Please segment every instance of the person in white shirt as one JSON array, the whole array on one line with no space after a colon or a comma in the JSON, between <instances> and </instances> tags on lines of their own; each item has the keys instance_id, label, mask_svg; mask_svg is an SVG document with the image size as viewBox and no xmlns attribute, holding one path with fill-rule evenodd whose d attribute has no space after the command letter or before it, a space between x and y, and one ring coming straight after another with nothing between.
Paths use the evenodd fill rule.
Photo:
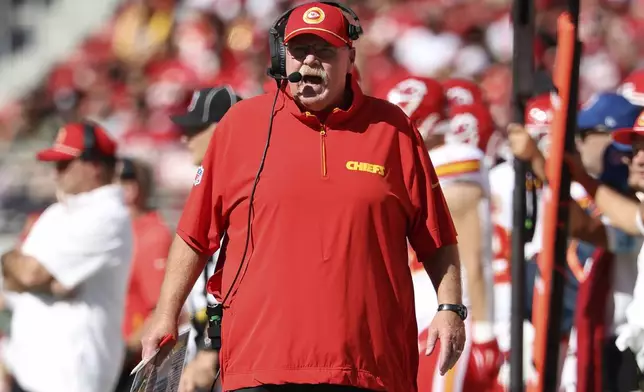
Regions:
<instances>
[{"instance_id":1,"label":"person in white shirt","mask_svg":"<svg viewBox=\"0 0 644 392\"><path fill-rule=\"evenodd\" d=\"M34 225L21 247L2 255L3 288L13 313L10 337L4 352L4 359L13 379L12 392L112 392L116 384L125 351L121 330L132 251L132 223L119 186L111 184L114 175L116 144L103 129L91 123L72 123L61 128L53 146L38 153L38 160L55 162L58 202L47 208Z\"/></svg>"}]
</instances>

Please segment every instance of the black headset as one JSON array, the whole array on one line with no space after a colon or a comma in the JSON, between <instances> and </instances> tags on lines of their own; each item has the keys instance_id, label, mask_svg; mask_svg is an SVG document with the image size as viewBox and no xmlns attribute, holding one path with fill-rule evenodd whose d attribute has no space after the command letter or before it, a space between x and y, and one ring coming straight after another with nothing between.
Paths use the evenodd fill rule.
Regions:
<instances>
[{"instance_id":1,"label":"black headset","mask_svg":"<svg viewBox=\"0 0 644 392\"><path fill-rule=\"evenodd\" d=\"M269 30L269 45L271 60L271 66L267 72L269 76L279 81L283 80L287 77L286 70L286 48L284 44L284 33L287 20L294 9L307 5L303 4L291 8L284 12L274 23ZM355 12L346 6L336 2L328 1L315 2L330 5L338 8L353 18L353 22L348 20L347 36L353 41L357 40L363 33L358 16Z\"/></svg>"},{"instance_id":2,"label":"black headset","mask_svg":"<svg viewBox=\"0 0 644 392\"><path fill-rule=\"evenodd\" d=\"M97 141L96 136L96 126L92 123L88 121L82 121L83 129L83 150L80 155L79 158L83 160L90 161L94 161L98 160L109 161L114 159L114 157L106 156L98 149Z\"/></svg>"},{"instance_id":3,"label":"black headset","mask_svg":"<svg viewBox=\"0 0 644 392\"><path fill-rule=\"evenodd\" d=\"M122 167L119 174L119 178L122 180L138 180L137 171L134 163L132 159L128 158L122 158L121 161Z\"/></svg>"},{"instance_id":4,"label":"black headset","mask_svg":"<svg viewBox=\"0 0 644 392\"><path fill-rule=\"evenodd\" d=\"M89 122L85 121L83 123L83 143L84 145L83 150L79 158L86 160L93 160L102 155L97 151L97 146L95 130L95 126Z\"/></svg>"}]
</instances>

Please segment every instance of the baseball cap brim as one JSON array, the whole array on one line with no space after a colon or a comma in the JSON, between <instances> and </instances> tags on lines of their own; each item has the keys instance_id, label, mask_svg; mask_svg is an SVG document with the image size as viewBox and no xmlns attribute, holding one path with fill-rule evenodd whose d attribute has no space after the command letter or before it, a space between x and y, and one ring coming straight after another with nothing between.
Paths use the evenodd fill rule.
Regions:
<instances>
[{"instance_id":1,"label":"baseball cap brim","mask_svg":"<svg viewBox=\"0 0 644 392\"><path fill-rule=\"evenodd\" d=\"M72 160L78 157L69 153L63 152L54 148L48 148L38 152L35 157L40 161L67 161Z\"/></svg>"},{"instance_id":2,"label":"baseball cap brim","mask_svg":"<svg viewBox=\"0 0 644 392\"><path fill-rule=\"evenodd\" d=\"M632 145L632 139L634 135L640 135L644 136L644 130L623 129L611 133L613 141L625 145Z\"/></svg>"},{"instance_id":3,"label":"baseball cap brim","mask_svg":"<svg viewBox=\"0 0 644 392\"><path fill-rule=\"evenodd\" d=\"M193 131L203 129L209 126L211 123L202 121L201 117L192 113L186 113L188 114L170 116L171 121L185 131Z\"/></svg>"},{"instance_id":4,"label":"baseball cap brim","mask_svg":"<svg viewBox=\"0 0 644 392\"><path fill-rule=\"evenodd\" d=\"M319 37L323 39L333 46L338 47L347 46L351 46L349 42L344 39L336 34L328 30L320 28L308 27L297 29L292 32L287 36L285 37L284 42L286 43L295 37L300 36L305 34L314 35Z\"/></svg>"}]
</instances>

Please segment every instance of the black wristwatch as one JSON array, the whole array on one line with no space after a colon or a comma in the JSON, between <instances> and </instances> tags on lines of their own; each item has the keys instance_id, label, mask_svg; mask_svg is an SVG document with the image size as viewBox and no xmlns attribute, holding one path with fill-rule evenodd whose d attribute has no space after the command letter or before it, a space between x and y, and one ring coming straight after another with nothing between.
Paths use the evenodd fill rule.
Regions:
<instances>
[{"instance_id":1,"label":"black wristwatch","mask_svg":"<svg viewBox=\"0 0 644 392\"><path fill-rule=\"evenodd\" d=\"M456 313L463 321L466 319L468 314L467 307L461 304L440 304L438 307L437 311L452 311Z\"/></svg>"}]
</instances>

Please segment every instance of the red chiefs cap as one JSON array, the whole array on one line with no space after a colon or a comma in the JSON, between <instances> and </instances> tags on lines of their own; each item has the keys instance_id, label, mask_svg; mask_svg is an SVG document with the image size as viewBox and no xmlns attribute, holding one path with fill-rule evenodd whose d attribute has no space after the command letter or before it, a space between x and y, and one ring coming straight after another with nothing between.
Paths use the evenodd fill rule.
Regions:
<instances>
[{"instance_id":1,"label":"red chiefs cap","mask_svg":"<svg viewBox=\"0 0 644 392\"><path fill-rule=\"evenodd\" d=\"M79 123L70 123L60 129L53 146L37 153L37 159L41 161L65 161L79 158L86 148L84 132L85 124ZM93 153L101 157L107 158L111 158L115 157L117 146L115 141L109 136L105 130L97 125L93 124L92 125L95 140L94 141Z\"/></svg>"},{"instance_id":2,"label":"red chiefs cap","mask_svg":"<svg viewBox=\"0 0 644 392\"><path fill-rule=\"evenodd\" d=\"M311 34L316 35L330 43L333 46L340 47L345 45L352 46L352 42L348 35L348 22L340 8L326 4L314 2L305 4L294 9L289 16L285 29L284 42L287 43L290 39L303 34Z\"/></svg>"},{"instance_id":3,"label":"red chiefs cap","mask_svg":"<svg viewBox=\"0 0 644 392\"><path fill-rule=\"evenodd\" d=\"M638 116L632 129L623 129L615 131L611 135L613 140L618 143L628 145L632 144L632 135L640 135L644 136L644 111Z\"/></svg>"}]
</instances>

